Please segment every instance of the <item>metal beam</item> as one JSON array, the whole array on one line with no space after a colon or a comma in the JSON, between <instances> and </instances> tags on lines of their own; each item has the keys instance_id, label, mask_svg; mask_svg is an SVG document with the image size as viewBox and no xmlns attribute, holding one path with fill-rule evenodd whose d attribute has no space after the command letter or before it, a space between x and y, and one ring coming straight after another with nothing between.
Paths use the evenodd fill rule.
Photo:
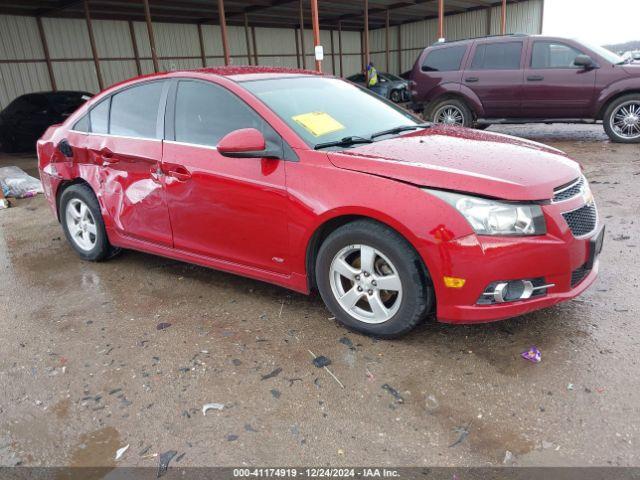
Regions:
<instances>
[{"instance_id":1,"label":"metal beam","mask_svg":"<svg viewBox=\"0 0 640 480\"><path fill-rule=\"evenodd\" d=\"M255 30L254 26L251 27L252 39L253 48L254 62L257 67L259 64L259 59L257 45Z\"/></svg>"},{"instance_id":2,"label":"metal beam","mask_svg":"<svg viewBox=\"0 0 640 480\"><path fill-rule=\"evenodd\" d=\"M244 27L245 37L246 49L248 65L251 65L252 61L251 56L251 50L250 39L249 26L248 15L246 12L244 15Z\"/></svg>"},{"instance_id":3,"label":"metal beam","mask_svg":"<svg viewBox=\"0 0 640 480\"><path fill-rule=\"evenodd\" d=\"M142 72L140 59L139 52L136 39L134 25L131 19L128 23L130 35L136 66L136 70L138 75L142 75Z\"/></svg>"},{"instance_id":4,"label":"metal beam","mask_svg":"<svg viewBox=\"0 0 640 480\"><path fill-rule=\"evenodd\" d=\"M364 28L363 32L364 44L364 53L365 67L369 65L370 61L369 40L369 15L368 0L364 0Z\"/></svg>"},{"instance_id":5,"label":"metal beam","mask_svg":"<svg viewBox=\"0 0 640 480\"><path fill-rule=\"evenodd\" d=\"M301 68L300 50L298 33L298 29L296 26L294 29L295 42L296 52L296 58L297 68Z\"/></svg>"},{"instance_id":6,"label":"metal beam","mask_svg":"<svg viewBox=\"0 0 640 480\"><path fill-rule=\"evenodd\" d=\"M344 76L343 67L343 58L342 37L342 26L341 22L338 22L338 34L339 56L339 62L340 76L342 77Z\"/></svg>"},{"instance_id":7,"label":"metal beam","mask_svg":"<svg viewBox=\"0 0 640 480\"><path fill-rule=\"evenodd\" d=\"M225 64L228 66L231 62L227 37L227 33L226 18L225 13L224 0L218 0L218 8L220 24L222 44Z\"/></svg>"},{"instance_id":8,"label":"metal beam","mask_svg":"<svg viewBox=\"0 0 640 480\"><path fill-rule=\"evenodd\" d=\"M147 27L150 46L151 51L154 70L156 74L159 70L159 66L156 48L154 35L153 28L151 20L150 10L148 0L143 0L145 15L145 19Z\"/></svg>"},{"instance_id":9,"label":"metal beam","mask_svg":"<svg viewBox=\"0 0 640 480\"><path fill-rule=\"evenodd\" d=\"M198 29L198 33L200 52L202 67L206 67L206 58L204 42L203 33L201 24L196 25Z\"/></svg>"},{"instance_id":10,"label":"metal beam","mask_svg":"<svg viewBox=\"0 0 640 480\"><path fill-rule=\"evenodd\" d=\"M299 0L299 5L300 27L300 36L302 56L302 68L306 70L306 57L305 55L306 51L305 47L304 26L304 19L303 0Z\"/></svg>"},{"instance_id":11,"label":"metal beam","mask_svg":"<svg viewBox=\"0 0 640 480\"><path fill-rule=\"evenodd\" d=\"M385 58L386 62L385 69L388 73L390 69L390 40L389 35L390 13L387 8L385 19Z\"/></svg>"},{"instance_id":12,"label":"metal beam","mask_svg":"<svg viewBox=\"0 0 640 480\"><path fill-rule=\"evenodd\" d=\"M335 55L334 38L334 32L332 28L330 31L329 29L330 38L331 54L332 70L332 74L335 75L336 73Z\"/></svg>"},{"instance_id":13,"label":"metal beam","mask_svg":"<svg viewBox=\"0 0 640 480\"><path fill-rule=\"evenodd\" d=\"M50 56L47 42L46 37L43 26L41 17L37 17L37 23L40 39L41 41L50 80L52 90L57 92L57 87L54 73Z\"/></svg>"},{"instance_id":14,"label":"metal beam","mask_svg":"<svg viewBox=\"0 0 640 480\"><path fill-rule=\"evenodd\" d=\"M438 0L438 40L443 39L444 39L444 0Z\"/></svg>"},{"instance_id":15,"label":"metal beam","mask_svg":"<svg viewBox=\"0 0 640 480\"><path fill-rule=\"evenodd\" d=\"M314 45L314 52L316 47L320 45L320 34L319 19L318 4L317 0L311 0L311 8L313 29ZM316 72L322 72L322 66L321 61L316 58L315 62Z\"/></svg>"},{"instance_id":16,"label":"metal beam","mask_svg":"<svg viewBox=\"0 0 640 480\"><path fill-rule=\"evenodd\" d=\"M502 0L501 15L501 34L504 35L506 34L506 0Z\"/></svg>"},{"instance_id":17,"label":"metal beam","mask_svg":"<svg viewBox=\"0 0 640 480\"><path fill-rule=\"evenodd\" d=\"M92 52L94 64L95 66L98 84L100 90L104 90L104 82L102 77L98 55L93 32L92 25L89 8L89 0L84 0L84 6L85 18L89 36L90 44Z\"/></svg>"}]
</instances>

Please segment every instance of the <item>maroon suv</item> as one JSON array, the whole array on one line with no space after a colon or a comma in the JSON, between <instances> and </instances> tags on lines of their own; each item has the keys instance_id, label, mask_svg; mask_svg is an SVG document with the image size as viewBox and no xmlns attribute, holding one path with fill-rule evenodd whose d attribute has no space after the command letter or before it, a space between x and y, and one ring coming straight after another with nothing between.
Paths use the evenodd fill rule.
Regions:
<instances>
[{"instance_id":1,"label":"maroon suv","mask_svg":"<svg viewBox=\"0 0 640 480\"><path fill-rule=\"evenodd\" d=\"M425 118L434 122L482 128L494 123L594 123L602 120L606 132L614 142L640 143L640 64L632 63L602 47L562 38L542 36L508 35L439 43L424 49L409 76L415 83L412 97L414 109L424 112Z\"/></svg>"}]
</instances>

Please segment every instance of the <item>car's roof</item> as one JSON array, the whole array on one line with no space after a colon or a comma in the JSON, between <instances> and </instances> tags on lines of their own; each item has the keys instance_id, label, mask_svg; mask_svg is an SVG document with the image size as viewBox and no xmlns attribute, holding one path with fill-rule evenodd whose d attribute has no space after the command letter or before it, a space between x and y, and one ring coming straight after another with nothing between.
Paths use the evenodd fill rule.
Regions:
<instances>
[{"instance_id":1,"label":"car's roof","mask_svg":"<svg viewBox=\"0 0 640 480\"><path fill-rule=\"evenodd\" d=\"M252 66L240 65L238 66L225 66L186 70L181 70L177 73L190 73L209 74L219 76L223 76L237 82L265 79L270 79L291 77L305 75L311 76L323 74L318 72L309 70L295 68L264 66Z\"/></svg>"}]
</instances>

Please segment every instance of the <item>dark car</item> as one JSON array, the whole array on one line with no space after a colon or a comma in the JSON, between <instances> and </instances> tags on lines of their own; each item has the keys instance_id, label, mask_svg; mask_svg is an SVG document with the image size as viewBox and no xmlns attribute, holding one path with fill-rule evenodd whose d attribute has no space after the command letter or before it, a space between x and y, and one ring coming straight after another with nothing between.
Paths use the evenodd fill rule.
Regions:
<instances>
[{"instance_id":1,"label":"dark car","mask_svg":"<svg viewBox=\"0 0 640 480\"><path fill-rule=\"evenodd\" d=\"M406 102L410 100L409 81L392 74L383 72L378 72L378 84L372 87L371 90L381 96L389 99L396 103ZM351 82L366 87L366 75L362 73L356 74L346 78Z\"/></svg>"},{"instance_id":2,"label":"dark car","mask_svg":"<svg viewBox=\"0 0 640 480\"><path fill-rule=\"evenodd\" d=\"M78 91L59 91L55 92L43 92L26 94L16 98L0 113L0 148L7 152L35 150L36 143L48 127L54 124L61 123L80 106L93 96L89 93Z\"/></svg>"},{"instance_id":3,"label":"dark car","mask_svg":"<svg viewBox=\"0 0 640 480\"><path fill-rule=\"evenodd\" d=\"M423 111L425 118L437 123L482 127L494 123L592 123L602 121L607 134L615 142L640 143L640 65L630 62L602 47L589 45L578 41L548 36L509 35L441 43L425 48L412 69L411 79L415 84L412 90L412 107L417 111Z\"/></svg>"}]
</instances>

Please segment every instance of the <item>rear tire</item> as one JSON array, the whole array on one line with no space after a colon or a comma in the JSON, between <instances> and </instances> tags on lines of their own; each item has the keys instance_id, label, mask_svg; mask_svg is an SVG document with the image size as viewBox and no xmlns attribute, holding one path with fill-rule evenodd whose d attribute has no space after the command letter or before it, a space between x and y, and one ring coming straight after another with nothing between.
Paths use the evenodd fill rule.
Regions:
<instances>
[{"instance_id":1,"label":"rear tire","mask_svg":"<svg viewBox=\"0 0 640 480\"><path fill-rule=\"evenodd\" d=\"M402 99L402 95L400 91L398 90L392 90L390 94L390 99L395 103L400 103Z\"/></svg>"},{"instance_id":2,"label":"rear tire","mask_svg":"<svg viewBox=\"0 0 640 480\"><path fill-rule=\"evenodd\" d=\"M640 143L640 94L629 94L621 97L613 101L606 109L603 118L603 122L604 130L612 141L618 143Z\"/></svg>"},{"instance_id":3,"label":"rear tire","mask_svg":"<svg viewBox=\"0 0 640 480\"><path fill-rule=\"evenodd\" d=\"M92 261L100 261L110 258L119 253L120 249L114 247L109 243L99 205L93 190L87 184L75 184L65 189L60 198L59 213L61 224L68 242L83 260Z\"/></svg>"},{"instance_id":4,"label":"rear tire","mask_svg":"<svg viewBox=\"0 0 640 480\"><path fill-rule=\"evenodd\" d=\"M473 113L464 101L454 98L450 98L439 101L428 109L427 120L435 124L442 124L451 126L472 127L474 122Z\"/></svg>"},{"instance_id":5,"label":"rear tire","mask_svg":"<svg viewBox=\"0 0 640 480\"><path fill-rule=\"evenodd\" d=\"M405 334L414 328L432 308L434 301L433 288L422 260L409 243L391 228L371 220L358 220L340 227L329 235L321 245L316 261L316 280L319 291L326 305L340 323L351 329L380 338L393 338Z\"/></svg>"}]
</instances>

